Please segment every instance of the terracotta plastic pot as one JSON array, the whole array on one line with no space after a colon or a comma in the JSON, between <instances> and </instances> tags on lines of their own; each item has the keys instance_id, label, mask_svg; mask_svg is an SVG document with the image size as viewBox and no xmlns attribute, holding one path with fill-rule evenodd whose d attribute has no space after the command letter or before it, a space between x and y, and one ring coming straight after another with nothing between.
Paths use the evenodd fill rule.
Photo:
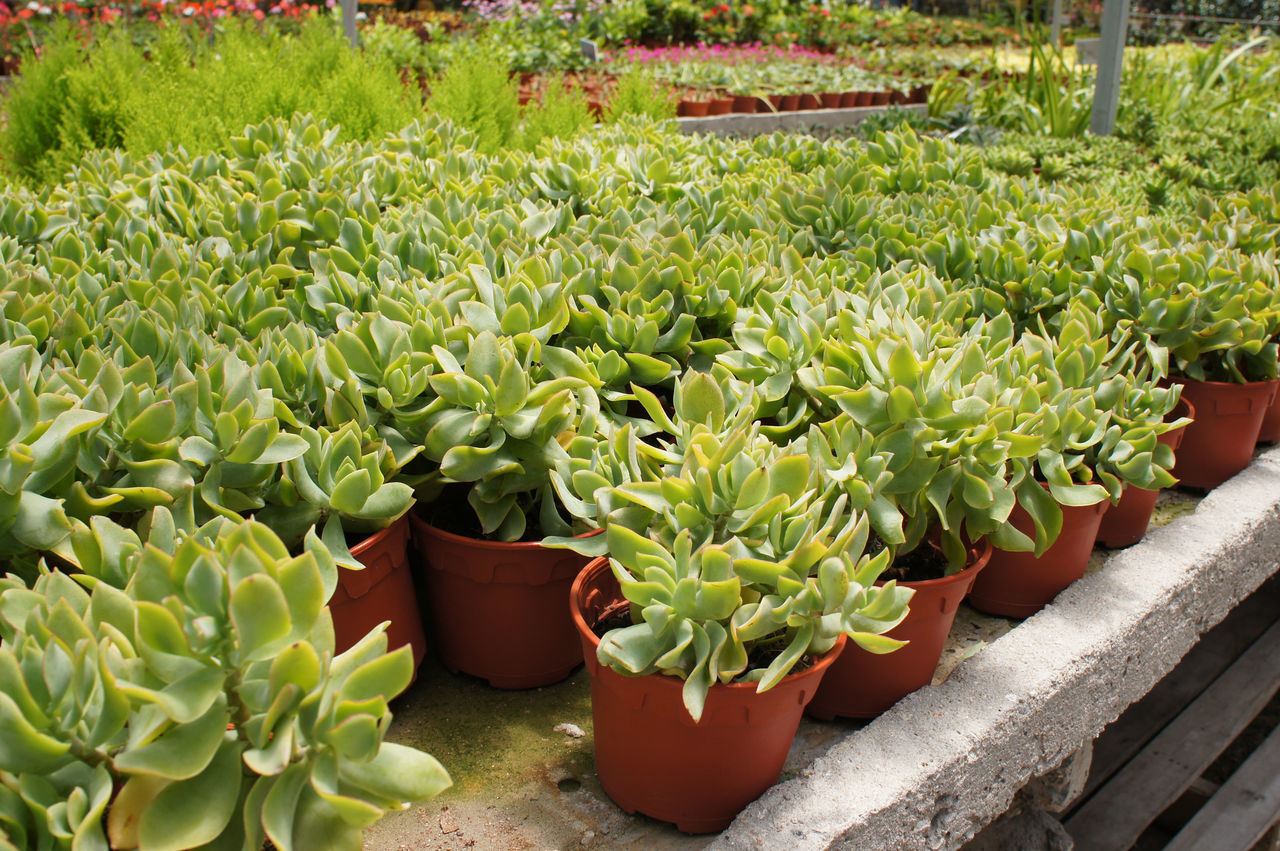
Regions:
<instances>
[{"instance_id":1,"label":"terracotta plastic pot","mask_svg":"<svg viewBox=\"0 0 1280 851\"><path fill-rule=\"evenodd\" d=\"M402 517L390 526L366 538L350 550L364 566L363 570L338 569L338 587L329 603L335 631L335 651L340 653L351 647L383 621L390 621L388 629L388 650L408 644L413 650L415 671L426 653L426 641L408 556L409 524L407 517Z\"/></svg>"},{"instance_id":2,"label":"terracotta plastic pot","mask_svg":"<svg viewBox=\"0 0 1280 851\"><path fill-rule=\"evenodd\" d=\"M891 98L891 92L887 90L883 91L871 92L871 105L876 106L880 106L889 105Z\"/></svg>"},{"instance_id":3,"label":"terracotta plastic pot","mask_svg":"<svg viewBox=\"0 0 1280 851\"><path fill-rule=\"evenodd\" d=\"M728 114L733 110L735 99L731 97L726 98L717 98L713 99L709 102L708 115L721 115Z\"/></svg>"},{"instance_id":4,"label":"terracotta plastic pot","mask_svg":"<svg viewBox=\"0 0 1280 851\"><path fill-rule=\"evenodd\" d=\"M856 93L856 106L860 107L864 107L872 105L874 93L867 91L860 91Z\"/></svg>"},{"instance_id":5,"label":"terracotta plastic pot","mask_svg":"<svg viewBox=\"0 0 1280 851\"><path fill-rule=\"evenodd\" d=\"M783 95L781 99L782 103L781 107L782 111L796 111L800 109L801 96L797 94L792 95Z\"/></svg>"},{"instance_id":6,"label":"terracotta plastic pot","mask_svg":"<svg viewBox=\"0 0 1280 851\"><path fill-rule=\"evenodd\" d=\"M910 102L919 104L922 103L927 103L929 94L932 88L932 84L922 84L913 88L910 93Z\"/></svg>"},{"instance_id":7,"label":"terracotta plastic pot","mask_svg":"<svg viewBox=\"0 0 1280 851\"><path fill-rule=\"evenodd\" d=\"M798 110L812 110L822 108L822 102L816 94L808 93L804 93L799 96Z\"/></svg>"},{"instance_id":8,"label":"terracotta plastic pot","mask_svg":"<svg viewBox=\"0 0 1280 851\"><path fill-rule=\"evenodd\" d=\"M774 688L757 695L755 684L715 684L709 692L701 722L695 724L682 703L682 679L660 675L627 677L599 664L596 654L599 641L591 627L625 603L606 559L596 559L575 580L569 601L591 680L596 772L607 794L627 813L640 813L672 823L686 833L710 833L725 829L739 811L778 780L805 706L844 646L845 638L806 669L785 678Z\"/></svg>"},{"instance_id":9,"label":"terracotta plastic pot","mask_svg":"<svg viewBox=\"0 0 1280 851\"><path fill-rule=\"evenodd\" d=\"M569 550L551 549L534 542L505 543L468 538L443 531L414 516L412 522L422 572L426 579L436 647L447 669L483 678L496 688L515 689L545 686L566 678L582 660L576 633L563 603L571 586L588 559Z\"/></svg>"},{"instance_id":10,"label":"terracotta plastic pot","mask_svg":"<svg viewBox=\"0 0 1280 851\"><path fill-rule=\"evenodd\" d=\"M1033 615L1054 599L1059 593L1085 573L1102 518L1111 503L1104 500L1089 506L1062 506L1063 520L1061 534L1039 559L1031 552L1011 552L994 547L987 567L978 575L967 601L981 611L1003 616L1023 618ZM1010 516L1015 528L1029 536L1035 535L1033 521L1021 505L1016 504Z\"/></svg>"},{"instance_id":11,"label":"terracotta plastic pot","mask_svg":"<svg viewBox=\"0 0 1280 851\"><path fill-rule=\"evenodd\" d=\"M677 112L679 116L690 117L703 117L709 114L710 103L707 101L699 101L684 99L679 102Z\"/></svg>"},{"instance_id":12,"label":"terracotta plastic pot","mask_svg":"<svg viewBox=\"0 0 1280 851\"><path fill-rule=\"evenodd\" d=\"M1187 429L1172 473L1185 486L1209 489L1217 486L1245 468L1251 461L1263 420L1276 395L1280 382L1266 381L1239 384L1220 382L1204 382L1176 377L1171 380L1183 385L1182 395L1196 410L1196 419Z\"/></svg>"},{"instance_id":13,"label":"terracotta plastic pot","mask_svg":"<svg viewBox=\"0 0 1280 851\"><path fill-rule=\"evenodd\" d=\"M937 579L899 584L915 591L905 620L886 635L910 643L889 654L873 654L851 642L831 667L806 711L815 718L830 720L836 717L871 718L881 714L907 694L930 684L960 604L991 556L992 546L984 539L971 548L964 569L952 575Z\"/></svg>"},{"instance_id":14,"label":"terracotta plastic pot","mask_svg":"<svg viewBox=\"0 0 1280 851\"><path fill-rule=\"evenodd\" d=\"M732 112L736 113L753 114L757 111L758 98L754 96L734 96L733 102Z\"/></svg>"},{"instance_id":15,"label":"terracotta plastic pot","mask_svg":"<svg viewBox=\"0 0 1280 851\"><path fill-rule=\"evenodd\" d=\"M841 93L840 108L851 108L858 105L858 97L859 93L855 92L846 92Z\"/></svg>"},{"instance_id":16,"label":"terracotta plastic pot","mask_svg":"<svg viewBox=\"0 0 1280 851\"><path fill-rule=\"evenodd\" d=\"M777 112L783 111L784 107L784 96L780 95L769 95L767 99L770 106L770 111Z\"/></svg>"},{"instance_id":17,"label":"terracotta plastic pot","mask_svg":"<svg viewBox=\"0 0 1280 851\"><path fill-rule=\"evenodd\" d=\"M1108 509L1102 520L1096 542L1105 547L1114 549L1129 546L1141 540L1148 527L1159 491L1126 487L1119 502ZM1169 446L1176 452L1182 441L1186 431L1185 427L1158 435L1158 441ZM1172 421L1184 417L1195 417L1194 407L1184 399L1180 399L1172 412L1168 415L1167 420Z\"/></svg>"},{"instance_id":18,"label":"terracotta plastic pot","mask_svg":"<svg viewBox=\"0 0 1280 851\"><path fill-rule=\"evenodd\" d=\"M1270 444L1280 442L1280 393L1277 393L1275 400L1268 408L1259 431L1258 443Z\"/></svg>"},{"instance_id":19,"label":"terracotta plastic pot","mask_svg":"<svg viewBox=\"0 0 1280 851\"><path fill-rule=\"evenodd\" d=\"M907 93L901 90L894 89L890 91L890 104L901 105L906 104L910 101Z\"/></svg>"},{"instance_id":20,"label":"terracotta plastic pot","mask_svg":"<svg viewBox=\"0 0 1280 851\"><path fill-rule=\"evenodd\" d=\"M841 93L822 93L819 97L823 109L834 109L839 108L843 97Z\"/></svg>"}]
</instances>

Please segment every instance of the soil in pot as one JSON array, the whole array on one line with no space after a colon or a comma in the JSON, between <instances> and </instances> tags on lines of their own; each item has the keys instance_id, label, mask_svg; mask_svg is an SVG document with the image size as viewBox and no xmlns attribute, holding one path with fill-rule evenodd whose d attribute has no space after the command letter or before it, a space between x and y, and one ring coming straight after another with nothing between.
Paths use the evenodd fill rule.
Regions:
<instances>
[{"instance_id":1,"label":"soil in pot","mask_svg":"<svg viewBox=\"0 0 1280 851\"><path fill-rule=\"evenodd\" d=\"M536 542L506 543L467 537L440 529L416 514L411 519L421 572L428 590L434 643L447 669L486 679L495 688L516 689L549 685L567 677L581 661L580 646L565 604L572 582L589 559L571 551L544 547Z\"/></svg>"},{"instance_id":2,"label":"soil in pot","mask_svg":"<svg viewBox=\"0 0 1280 851\"><path fill-rule=\"evenodd\" d=\"M1062 530L1057 539L1039 559L1031 552L1012 552L994 548L986 568L978 575L968 596L969 604L983 612L1010 617L1024 618L1033 615L1054 599L1062 590L1084 575L1098 532L1100 522L1110 503L1104 500L1091 506L1062 506L1063 517ZM1009 517L1016 528L1029 536L1034 536L1034 525L1026 511L1018 503Z\"/></svg>"},{"instance_id":3,"label":"soil in pot","mask_svg":"<svg viewBox=\"0 0 1280 851\"><path fill-rule=\"evenodd\" d=\"M1120 501L1109 509L1103 517L1098 534L1098 543L1105 547L1113 549L1129 546L1141 540L1145 535L1160 491L1136 488L1127 486L1124 490ZM1166 421L1174 421L1183 417L1195 418L1194 408L1184 399L1180 399L1172 412L1166 417ZM1177 451L1185 434L1186 427L1160 434L1157 439Z\"/></svg>"},{"instance_id":4,"label":"soil in pot","mask_svg":"<svg viewBox=\"0 0 1280 851\"><path fill-rule=\"evenodd\" d=\"M351 546L351 554L365 566L362 570L338 569L339 583L329 604L335 630L335 651L341 653L366 636L369 631L384 621L390 621L387 631L389 650L408 644L413 649L415 670L426 653L426 640L408 555L409 527L408 517L402 517L390 526Z\"/></svg>"},{"instance_id":5,"label":"soil in pot","mask_svg":"<svg viewBox=\"0 0 1280 851\"><path fill-rule=\"evenodd\" d=\"M1275 399L1279 381L1265 381L1244 383L1204 382L1175 377L1171 380L1183 385L1182 395L1196 410L1196 419L1186 430L1173 472L1183 486L1207 489L1215 487L1244 469L1251 461L1265 415Z\"/></svg>"},{"instance_id":6,"label":"soil in pot","mask_svg":"<svg viewBox=\"0 0 1280 851\"><path fill-rule=\"evenodd\" d=\"M881 577L881 582L896 578L899 584L915 591L905 620L886 635L910 643L889 654L873 654L851 642L831 667L806 711L813 717L824 720L836 718L872 718L884 712L904 696L931 683L959 606L990 558L993 547L984 540L969 549L964 569L949 576L945 574L947 562L939 550L926 543L895 561Z\"/></svg>"},{"instance_id":7,"label":"soil in pot","mask_svg":"<svg viewBox=\"0 0 1280 851\"><path fill-rule=\"evenodd\" d=\"M754 683L712 686L701 722L694 724L683 704L681 679L660 675L626 677L597 662L595 623L617 611L624 601L606 558L591 562L574 584L570 603L591 679L596 772L607 794L623 809L673 823L684 833L711 833L725 829L738 812L777 781L805 706L843 647L845 638L803 671L788 676L773 689L757 695Z\"/></svg>"}]
</instances>

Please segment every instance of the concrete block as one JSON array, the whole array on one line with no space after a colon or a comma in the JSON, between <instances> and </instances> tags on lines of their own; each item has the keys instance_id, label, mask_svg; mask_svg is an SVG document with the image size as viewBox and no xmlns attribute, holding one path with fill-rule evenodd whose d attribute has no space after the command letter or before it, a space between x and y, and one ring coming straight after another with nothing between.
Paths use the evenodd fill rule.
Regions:
<instances>
[{"instance_id":1,"label":"concrete block","mask_svg":"<svg viewBox=\"0 0 1280 851\"><path fill-rule=\"evenodd\" d=\"M793 111L774 113L740 114L677 119L681 132L687 135L695 133L709 133L743 135L758 135L783 130L795 131L816 128L852 127L872 116L893 109L927 116L928 108L925 104L895 106L859 107L854 108Z\"/></svg>"},{"instance_id":2,"label":"concrete block","mask_svg":"<svg viewBox=\"0 0 1280 851\"><path fill-rule=\"evenodd\" d=\"M1212 626L1277 570L1280 553L1280 449L1271 449L1239 475L1210 493L1195 512L1151 533L1142 543L1110 556L1102 569L1070 586L1050 606L960 665L947 681L912 694L868 726L846 735L795 777L774 787L746 809L710 848L860 849L958 848L1009 807L1018 791L1032 779L1055 769L1094 738L1128 706L1146 694Z\"/></svg>"}]
</instances>

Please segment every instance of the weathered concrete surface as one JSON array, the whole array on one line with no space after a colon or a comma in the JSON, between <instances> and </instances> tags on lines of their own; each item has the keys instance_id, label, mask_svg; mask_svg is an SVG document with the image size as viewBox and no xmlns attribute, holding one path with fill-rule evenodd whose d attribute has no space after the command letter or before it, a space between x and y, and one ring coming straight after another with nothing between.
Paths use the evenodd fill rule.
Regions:
<instances>
[{"instance_id":1,"label":"weathered concrete surface","mask_svg":"<svg viewBox=\"0 0 1280 851\"><path fill-rule=\"evenodd\" d=\"M928 109L926 104L861 107L842 109L827 109L748 114L733 114L703 117L689 117L676 119L683 134L708 133L747 135L757 135L781 130L798 131L813 128L853 127L871 116L891 110L897 110L927 115Z\"/></svg>"},{"instance_id":2,"label":"weathered concrete surface","mask_svg":"<svg viewBox=\"0 0 1280 851\"><path fill-rule=\"evenodd\" d=\"M1207 630L1276 571L1280 551L1280 448L1261 454L1250 468L1209 494L1193 513L1150 533L1142 543L1110 556L1104 567L1066 589L1055 602L957 668L945 683L913 694L865 728L842 738L799 775L775 787L750 806L710 848L809 848L898 849L908 839L915 848L958 847L1008 807L1026 782L1055 768L1158 682Z\"/></svg>"}]
</instances>

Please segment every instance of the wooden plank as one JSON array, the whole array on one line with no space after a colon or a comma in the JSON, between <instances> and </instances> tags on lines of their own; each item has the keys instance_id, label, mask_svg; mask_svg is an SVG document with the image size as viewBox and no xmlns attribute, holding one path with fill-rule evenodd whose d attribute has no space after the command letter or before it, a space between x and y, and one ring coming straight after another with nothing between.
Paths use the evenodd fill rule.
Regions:
<instances>
[{"instance_id":1,"label":"wooden plank","mask_svg":"<svg viewBox=\"0 0 1280 851\"><path fill-rule=\"evenodd\" d=\"M1219 676L1276 621L1280 606L1280 582L1270 580L1234 610L1217 626L1210 630L1169 675L1159 682L1146 697L1136 703L1107 728L1095 742L1090 775L1079 801L1084 801L1136 754Z\"/></svg>"},{"instance_id":2,"label":"wooden plank","mask_svg":"<svg viewBox=\"0 0 1280 851\"><path fill-rule=\"evenodd\" d=\"M1259 747L1166 847L1165 851L1193 851L1204 848L1212 848L1216 851L1247 851L1256 844L1280 817L1280 729L1276 729Z\"/></svg>"},{"instance_id":3,"label":"wooden plank","mask_svg":"<svg viewBox=\"0 0 1280 851\"><path fill-rule=\"evenodd\" d=\"M1065 823L1068 831L1083 851L1122 851L1129 848L1158 815L1178 798L1263 708L1280 688L1280 623L1274 624L1242 656L1089 800Z\"/></svg>"}]
</instances>

